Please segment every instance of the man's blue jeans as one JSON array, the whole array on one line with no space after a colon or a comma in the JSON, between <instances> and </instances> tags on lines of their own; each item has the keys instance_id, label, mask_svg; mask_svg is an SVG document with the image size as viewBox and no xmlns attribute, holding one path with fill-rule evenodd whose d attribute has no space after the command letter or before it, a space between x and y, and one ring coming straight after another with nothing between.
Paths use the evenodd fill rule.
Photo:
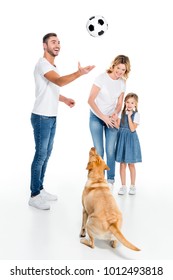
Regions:
<instances>
[{"instance_id":1,"label":"man's blue jeans","mask_svg":"<svg viewBox=\"0 0 173 280\"><path fill-rule=\"evenodd\" d=\"M90 126L90 130L92 137L94 146L96 149L98 154L103 158L104 158L104 137L105 139L105 145L107 164L110 169L107 173L107 178L108 182L114 183L115 179L115 147L117 138L117 134L118 130L115 128L108 128L104 122L99 118L91 111L90 112L90 120L89 124Z\"/></svg>"},{"instance_id":2,"label":"man's blue jeans","mask_svg":"<svg viewBox=\"0 0 173 280\"><path fill-rule=\"evenodd\" d=\"M46 169L49 157L50 157L53 146L53 144L56 128L56 117L50 117L39 115L33 114L32 112L31 117L31 123L33 128L35 143L35 153L33 161L31 167L31 183L30 187L31 191L31 196L34 196L39 194L41 189L43 189L43 183Z\"/></svg>"}]
</instances>

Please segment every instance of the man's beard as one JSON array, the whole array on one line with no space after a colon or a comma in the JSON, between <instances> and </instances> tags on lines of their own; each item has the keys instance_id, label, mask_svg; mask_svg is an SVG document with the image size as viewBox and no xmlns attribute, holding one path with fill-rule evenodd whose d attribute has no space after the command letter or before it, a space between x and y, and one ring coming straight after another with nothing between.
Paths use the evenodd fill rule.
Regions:
<instances>
[{"instance_id":1,"label":"man's beard","mask_svg":"<svg viewBox=\"0 0 173 280\"><path fill-rule=\"evenodd\" d=\"M47 51L52 57L56 57L58 54L55 55L50 49L47 49Z\"/></svg>"}]
</instances>

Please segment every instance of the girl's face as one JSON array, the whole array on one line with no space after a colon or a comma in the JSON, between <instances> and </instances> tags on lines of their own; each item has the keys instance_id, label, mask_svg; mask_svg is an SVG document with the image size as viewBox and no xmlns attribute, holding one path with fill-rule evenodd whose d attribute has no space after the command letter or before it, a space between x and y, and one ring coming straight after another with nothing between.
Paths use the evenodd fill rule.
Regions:
<instances>
[{"instance_id":1,"label":"girl's face","mask_svg":"<svg viewBox=\"0 0 173 280\"><path fill-rule=\"evenodd\" d=\"M115 66L113 70L114 77L115 76L118 80L118 78L123 77L126 71L126 66L123 64L119 64Z\"/></svg>"},{"instance_id":2,"label":"girl's face","mask_svg":"<svg viewBox=\"0 0 173 280\"><path fill-rule=\"evenodd\" d=\"M131 98L127 98L129 99L125 102L127 112L128 111L133 111L134 110L136 106L136 102L134 98L132 96Z\"/></svg>"}]
</instances>

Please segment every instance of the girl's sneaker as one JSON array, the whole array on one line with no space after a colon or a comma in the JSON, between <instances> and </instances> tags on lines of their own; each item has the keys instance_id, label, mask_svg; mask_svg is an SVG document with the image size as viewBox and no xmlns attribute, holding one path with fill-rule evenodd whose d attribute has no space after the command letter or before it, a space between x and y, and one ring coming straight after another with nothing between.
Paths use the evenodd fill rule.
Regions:
<instances>
[{"instance_id":1,"label":"girl's sneaker","mask_svg":"<svg viewBox=\"0 0 173 280\"><path fill-rule=\"evenodd\" d=\"M134 186L130 186L129 193L131 195L135 195L136 193L136 187Z\"/></svg>"},{"instance_id":2,"label":"girl's sneaker","mask_svg":"<svg viewBox=\"0 0 173 280\"><path fill-rule=\"evenodd\" d=\"M126 194L127 188L126 186L122 186L119 190L118 194L121 195L122 195Z\"/></svg>"}]
</instances>

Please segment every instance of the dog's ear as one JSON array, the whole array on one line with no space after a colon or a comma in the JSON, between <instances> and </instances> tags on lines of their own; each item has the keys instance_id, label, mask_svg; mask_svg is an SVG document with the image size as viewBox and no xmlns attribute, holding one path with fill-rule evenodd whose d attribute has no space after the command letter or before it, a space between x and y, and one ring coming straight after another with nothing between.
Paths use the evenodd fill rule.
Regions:
<instances>
[{"instance_id":1,"label":"dog's ear","mask_svg":"<svg viewBox=\"0 0 173 280\"><path fill-rule=\"evenodd\" d=\"M88 170L92 170L93 168L93 162L88 162L86 169Z\"/></svg>"},{"instance_id":2,"label":"dog's ear","mask_svg":"<svg viewBox=\"0 0 173 280\"><path fill-rule=\"evenodd\" d=\"M108 165L105 164L104 169L106 170L110 170L110 167L109 169Z\"/></svg>"}]
</instances>

